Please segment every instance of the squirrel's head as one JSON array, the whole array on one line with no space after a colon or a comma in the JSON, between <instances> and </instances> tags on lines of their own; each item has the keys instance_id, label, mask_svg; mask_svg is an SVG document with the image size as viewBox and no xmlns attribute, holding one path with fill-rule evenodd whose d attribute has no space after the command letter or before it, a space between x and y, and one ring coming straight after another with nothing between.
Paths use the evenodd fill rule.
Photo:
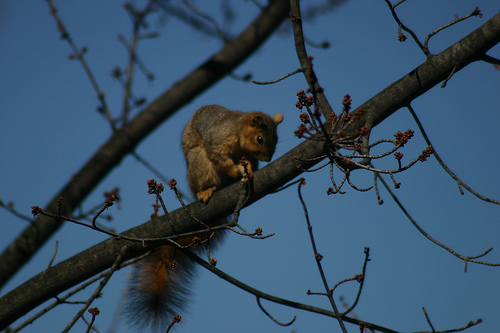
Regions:
<instances>
[{"instance_id":1,"label":"squirrel's head","mask_svg":"<svg viewBox=\"0 0 500 333\"><path fill-rule=\"evenodd\" d=\"M258 111L253 112L250 112L245 115L243 128L240 134L240 145L246 152L250 153L259 160L269 162L274 154L275 148L277 141L277 125L283 121L283 115L279 113L272 117L263 113Z\"/></svg>"}]
</instances>

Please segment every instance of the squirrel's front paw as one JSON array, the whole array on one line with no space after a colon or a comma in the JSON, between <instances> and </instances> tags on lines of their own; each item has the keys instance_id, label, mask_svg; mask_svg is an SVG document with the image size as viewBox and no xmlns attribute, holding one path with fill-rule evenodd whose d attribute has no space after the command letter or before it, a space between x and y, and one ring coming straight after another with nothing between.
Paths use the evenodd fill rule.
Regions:
<instances>
[{"instance_id":1,"label":"squirrel's front paw","mask_svg":"<svg viewBox=\"0 0 500 333\"><path fill-rule=\"evenodd\" d=\"M253 171L247 167L247 168L240 166L240 170L242 175L241 181L244 183L249 181L249 179L253 178Z\"/></svg>"},{"instance_id":2,"label":"squirrel's front paw","mask_svg":"<svg viewBox=\"0 0 500 333\"><path fill-rule=\"evenodd\" d=\"M237 166L242 176L243 176L242 181L244 181L244 182L253 177L253 173L251 164L246 160L243 157L240 161L240 164Z\"/></svg>"},{"instance_id":3,"label":"squirrel's front paw","mask_svg":"<svg viewBox=\"0 0 500 333\"><path fill-rule=\"evenodd\" d=\"M215 186L212 187L203 191L198 192L196 195L198 199L205 203L211 198L216 188Z\"/></svg>"}]
</instances>

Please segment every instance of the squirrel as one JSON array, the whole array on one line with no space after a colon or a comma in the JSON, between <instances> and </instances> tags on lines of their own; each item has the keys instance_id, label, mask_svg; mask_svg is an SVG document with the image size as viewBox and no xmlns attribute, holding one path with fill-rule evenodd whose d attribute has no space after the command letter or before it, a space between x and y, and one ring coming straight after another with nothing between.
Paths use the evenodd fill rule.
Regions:
<instances>
[{"instance_id":1,"label":"squirrel","mask_svg":"<svg viewBox=\"0 0 500 333\"><path fill-rule=\"evenodd\" d=\"M188 168L188 180L191 191L203 202L207 202L215 190L228 186L244 176L244 169L240 164L240 160L244 157L248 165L247 171L250 178L257 169L259 160L269 162L274 154L277 138L277 126L283 119L283 115L279 113L272 117L258 111L245 113L240 111L232 111L217 105L210 105L201 108L195 113L185 128L182 138L182 145Z\"/></svg>"},{"instance_id":2,"label":"squirrel","mask_svg":"<svg viewBox=\"0 0 500 333\"><path fill-rule=\"evenodd\" d=\"M283 121L283 115L279 113L272 117L259 111L246 112L232 111L218 105L207 105L196 111L186 126L182 136L182 147L187 163L187 176L190 190L200 201L207 203L215 191L234 183L245 175L245 169L239 162L244 158L247 163L246 173L250 178L258 168L258 161L270 161L274 153L277 140L277 125ZM194 273L194 264L173 247L168 245L161 247L149 256L141 260L136 266L129 285L126 311L130 320L142 328L152 325L155 329L169 322L177 310L184 308L190 293L190 279ZM193 236L177 240L181 245L185 246L193 243ZM217 235L209 240L212 249L221 240L221 236ZM214 226L225 222L220 220L209 224ZM195 246L193 250L201 250L202 246ZM209 236L198 236L203 240Z\"/></svg>"}]
</instances>

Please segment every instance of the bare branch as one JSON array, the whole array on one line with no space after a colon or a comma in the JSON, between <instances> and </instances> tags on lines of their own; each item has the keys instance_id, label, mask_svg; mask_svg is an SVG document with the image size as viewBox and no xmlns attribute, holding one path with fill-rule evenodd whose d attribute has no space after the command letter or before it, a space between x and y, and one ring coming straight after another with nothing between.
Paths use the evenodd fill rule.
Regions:
<instances>
[{"instance_id":1,"label":"bare branch","mask_svg":"<svg viewBox=\"0 0 500 333\"><path fill-rule=\"evenodd\" d=\"M49 263L48 267L51 267L52 265L58 250L58 242L56 239L54 252Z\"/></svg>"},{"instance_id":2,"label":"bare branch","mask_svg":"<svg viewBox=\"0 0 500 333\"><path fill-rule=\"evenodd\" d=\"M426 320L428 323L433 333L434 331L435 333L435 330L433 326L427 313L427 312L423 306L422 309L426 318Z\"/></svg>"},{"instance_id":3,"label":"bare branch","mask_svg":"<svg viewBox=\"0 0 500 333\"><path fill-rule=\"evenodd\" d=\"M206 269L223 279L241 289L254 295L259 298L290 307L299 309L324 315L335 318L336 316L334 312L288 300L267 294L253 288L230 276L217 268L210 266L210 264L206 262L192 252L183 250L183 252L191 259ZM386 333L397 333L396 331L375 324L364 322L368 328ZM352 324L358 325L360 324L359 320L346 316L341 319Z\"/></svg>"},{"instance_id":4,"label":"bare branch","mask_svg":"<svg viewBox=\"0 0 500 333\"><path fill-rule=\"evenodd\" d=\"M132 91L132 83L134 75L135 63L136 65L138 42L140 38L139 32L146 18L152 11L155 0L149 0L144 10L140 11L134 8L131 3L126 3L125 8L128 10L133 21L133 25L132 40L130 46L128 47L129 57L126 73L126 77L124 85L124 91L122 111L122 126L124 126L128 121L130 109L129 99L131 98ZM125 43L124 37L122 40Z\"/></svg>"},{"instance_id":5,"label":"bare branch","mask_svg":"<svg viewBox=\"0 0 500 333\"><path fill-rule=\"evenodd\" d=\"M456 176L449 168L440 157L434 149L433 154L436 159L443 169L456 181L459 186L459 188L463 187L469 191L472 194L482 200L487 202L496 204L500 204L500 200L491 199L484 196L475 191ZM407 107L415 121L427 144L431 146L431 142L420 121L413 108L409 104ZM463 194L462 190L460 194Z\"/></svg>"},{"instance_id":6,"label":"bare branch","mask_svg":"<svg viewBox=\"0 0 500 333\"><path fill-rule=\"evenodd\" d=\"M196 96L207 89L233 70L252 54L274 31L288 15L289 7L287 0L273 0L239 36L226 45L203 64L181 79L140 112L137 116L119 131L115 131L109 140L101 145L100 147L88 161L63 188L61 192L57 193L46 207L44 211L57 211L57 197L65 197L63 213L69 215L106 176L109 172L119 165L123 158L132 151L152 131ZM61 225L62 221L41 216L31 226L26 228L6 249L0 257L0 286L9 280L13 275L45 242Z\"/></svg>"},{"instance_id":7,"label":"bare branch","mask_svg":"<svg viewBox=\"0 0 500 333\"><path fill-rule=\"evenodd\" d=\"M364 251L365 255L365 259L363 264L361 276L362 278L360 282L360 286L359 286L357 295L356 296L355 300L351 306L346 309L347 310L340 315L344 316L350 313L354 308L357 304L359 300L364 284L364 283L366 276L366 269L367 265L370 260L369 257L369 253L370 249L369 247L365 247Z\"/></svg>"},{"instance_id":8,"label":"bare branch","mask_svg":"<svg viewBox=\"0 0 500 333\"><path fill-rule=\"evenodd\" d=\"M170 332L171 329L175 324L180 322L181 320L181 316L179 315L175 315L173 318L172 322L171 322L166 331L166 333Z\"/></svg>"},{"instance_id":9,"label":"bare branch","mask_svg":"<svg viewBox=\"0 0 500 333\"><path fill-rule=\"evenodd\" d=\"M28 223L33 223L33 219L30 217L20 213L14 207L14 203L10 202L6 204L1 199L0 202L0 207L4 208L5 209L17 217L21 219L30 222Z\"/></svg>"},{"instance_id":10,"label":"bare branch","mask_svg":"<svg viewBox=\"0 0 500 333\"><path fill-rule=\"evenodd\" d=\"M260 301L260 297L256 297L257 303L260 309L273 321L277 324L281 326L289 326L295 322L296 318L296 316L293 317L292 320L287 323L283 323L274 318L274 317L265 310Z\"/></svg>"},{"instance_id":11,"label":"bare branch","mask_svg":"<svg viewBox=\"0 0 500 333\"><path fill-rule=\"evenodd\" d=\"M255 84L262 85L273 84L279 82L283 80L300 72L304 72L304 69L300 68L296 70L279 78L275 80L263 82L259 81L251 80L250 81Z\"/></svg>"},{"instance_id":12,"label":"bare branch","mask_svg":"<svg viewBox=\"0 0 500 333\"><path fill-rule=\"evenodd\" d=\"M500 59L495 58L487 55L484 55L479 59L488 63L490 63L496 66L500 66Z\"/></svg>"},{"instance_id":13,"label":"bare branch","mask_svg":"<svg viewBox=\"0 0 500 333\"><path fill-rule=\"evenodd\" d=\"M219 37L226 43L230 41L230 37L221 29L215 19L208 15L202 12L191 4L188 0L182 0L183 4L191 11L198 16L209 22L213 27Z\"/></svg>"},{"instance_id":14,"label":"bare branch","mask_svg":"<svg viewBox=\"0 0 500 333\"><path fill-rule=\"evenodd\" d=\"M302 179L298 186L298 196L300 201L303 208L311 243L313 250L315 259L326 293L339 324L343 333L348 333L343 322L343 319L339 312L336 304L334 300L332 295L332 291L329 286L321 264L322 255L319 254L317 250L312 230L306 205L302 197L301 191L301 187L305 185L304 179Z\"/></svg>"},{"instance_id":15,"label":"bare branch","mask_svg":"<svg viewBox=\"0 0 500 333\"><path fill-rule=\"evenodd\" d=\"M19 326L10 331L10 333L17 333L25 327L32 324L37 319L60 304L71 303L67 299L79 292L83 290L90 285L108 275L111 269L98 275L77 287L64 296L58 297L56 295L56 301L50 304L28 319L23 323ZM128 261L121 264L120 265L119 269L128 266L137 262L145 257L150 254L148 252L147 254L140 256ZM81 302L72 302L75 303L83 303Z\"/></svg>"},{"instance_id":16,"label":"bare branch","mask_svg":"<svg viewBox=\"0 0 500 333\"><path fill-rule=\"evenodd\" d=\"M427 57L431 54L430 53L428 49L422 44L414 32L403 24L397 15L395 9L396 6L400 5L403 1L400 1L394 5L391 5L390 1L389 0L385 0L386 4L388 5L392 15L395 21L397 22L398 26L398 30L402 29L409 33L412 37L414 41L417 45ZM407 38L399 32L398 40L403 41Z\"/></svg>"},{"instance_id":17,"label":"bare branch","mask_svg":"<svg viewBox=\"0 0 500 333\"><path fill-rule=\"evenodd\" d=\"M383 178L379 175L377 175L378 178L382 183L393 199L397 205L413 225L422 235L435 244L439 246L458 258L464 261L464 269L466 273L467 267L468 262L489 266L500 266L500 263L496 264L475 260L476 259L484 256L492 250L490 249L479 255L475 256L465 256L458 253L452 249L441 243L432 237L420 227L417 223L405 208L390 188Z\"/></svg>"},{"instance_id":18,"label":"bare branch","mask_svg":"<svg viewBox=\"0 0 500 333\"><path fill-rule=\"evenodd\" d=\"M428 42L430 38L439 32L455 24L473 16L478 16L482 19L482 15L477 6L471 13L459 18L455 13L455 18L453 22L448 23L428 34L424 42L424 46L428 51Z\"/></svg>"},{"instance_id":19,"label":"bare branch","mask_svg":"<svg viewBox=\"0 0 500 333\"><path fill-rule=\"evenodd\" d=\"M90 305L98 296L109 280L115 271L119 269L122 262L126 247L124 246L116 258L115 262L107 272L107 273L94 292L84 305L71 321L65 328L62 333L67 333L74 325L78 319L82 316L85 311ZM93 325L88 325L91 326Z\"/></svg>"},{"instance_id":20,"label":"bare branch","mask_svg":"<svg viewBox=\"0 0 500 333\"><path fill-rule=\"evenodd\" d=\"M64 39L68 42L74 53L74 54L70 56L70 59L76 59L80 62L94 89L101 104L98 109L105 117L113 130L116 130L116 128L109 109L106 101L104 92L100 88L94 75L92 71L84 58L84 54L88 51L86 47L80 49L73 40L58 14L56 9L51 0L46 0L50 8L50 12L54 18L57 24L59 32L61 33L61 38Z\"/></svg>"},{"instance_id":21,"label":"bare branch","mask_svg":"<svg viewBox=\"0 0 500 333\"><path fill-rule=\"evenodd\" d=\"M187 79L174 85L176 91L183 90L182 99L171 100L173 92L167 93L152 104L156 111L152 114L152 107L146 109L121 131L117 131L109 141L105 143L89 164L78 173L75 178L59 195L65 197L64 210L71 212L105 175L114 166L152 129L181 105L191 99L193 94L211 84L225 72L205 72L215 60L232 68L249 54L239 55L243 58L228 60L224 52L204 65ZM454 65L460 70L483 55L500 41L500 13L454 45L419 66L360 106L366 112L362 118L352 122L350 130L369 124L375 126L402 107L407 106L411 101L429 90L447 77ZM108 239L54 266L6 294L0 300L0 329L4 328L31 309L57 294L97 274L111 266L122 246L114 239ZM289 182L302 172L297 166L295 155L309 160L324 154L322 143L307 140L254 174L254 196L247 202L247 206ZM62 222L45 218L43 224L39 220L34 228L27 228L0 258L0 282L5 282L14 273ZM186 207L202 221L211 221L230 215L236 205L237 199L234 194L240 184L235 184L215 193L208 205L196 202ZM167 236L174 234L164 218L160 217L123 233L128 236L146 238L150 235ZM188 233L197 226L180 208L170 213L178 231ZM278 1L271 4L265 16L273 18L273 22L287 15L288 5ZM129 259L149 251L139 243L130 245L124 259ZM259 21L252 26L246 46L256 41L254 27L264 23L259 32L270 28L270 21ZM57 200L53 200L48 210L57 211ZM75 261L81 266L81 272L72 271ZM302 168L312 167L314 163L304 162ZM65 278L61 279L57 272L65 271ZM233 57L235 51L240 49L236 48L230 53Z\"/></svg>"},{"instance_id":22,"label":"bare branch","mask_svg":"<svg viewBox=\"0 0 500 333\"><path fill-rule=\"evenodd\" d=\"M312 92L317 100L322 112L325 116L326 119L333 111L318 82L311 65L310 59L306 51L300 10L299 1L295 0L290 1L291 16L295 45L296 51L301 68Z\"/></svg>"}]
</instances>

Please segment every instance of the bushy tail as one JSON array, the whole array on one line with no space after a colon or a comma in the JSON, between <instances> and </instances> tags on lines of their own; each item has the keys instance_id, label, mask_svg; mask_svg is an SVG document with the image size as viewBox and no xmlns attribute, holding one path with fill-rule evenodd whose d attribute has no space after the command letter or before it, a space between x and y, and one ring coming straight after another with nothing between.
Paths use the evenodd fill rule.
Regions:
<instances>
[{"instance_id":1,"label":"bushy tail","mask_svg":"<svg viewBox=\"0 0 500 333\"><path fill-rule=\"evenodd\" d=\"M143 332L148 326L155 330L165 327L172 321L173 316L186 307L190 293L191 280L195 270L194 263L179 251L170 246L163 246L151 255L137 263L131 276L131 280L128 286L125 309L127 320L135 326L140 327Z\"/></svg>"},{"instance_id":2,"label":"bushy tail","mask_svg":"<svg viewBox=\"0 0 500 333\"><path fill-rule=\"evenodd\" d=\"M134 268L126 292L124 313L128 322L146 332L149 327L153 331L164 331L175 315L186 309L192 291L191 283L196 271L196 264L181 252L170 246L162 246L152 254L138 262ZM210 249L214 250L227 233L218 231L210 240ZM192 244L193 237L178 239L179 244L185 245ZM206 250L205 245L198 245L190 249L201 254ZM213 226L225 223L225 218L212 224ZM206 239L208 235L198 235L201 240Z\"/></svg>"}]
</instances>

